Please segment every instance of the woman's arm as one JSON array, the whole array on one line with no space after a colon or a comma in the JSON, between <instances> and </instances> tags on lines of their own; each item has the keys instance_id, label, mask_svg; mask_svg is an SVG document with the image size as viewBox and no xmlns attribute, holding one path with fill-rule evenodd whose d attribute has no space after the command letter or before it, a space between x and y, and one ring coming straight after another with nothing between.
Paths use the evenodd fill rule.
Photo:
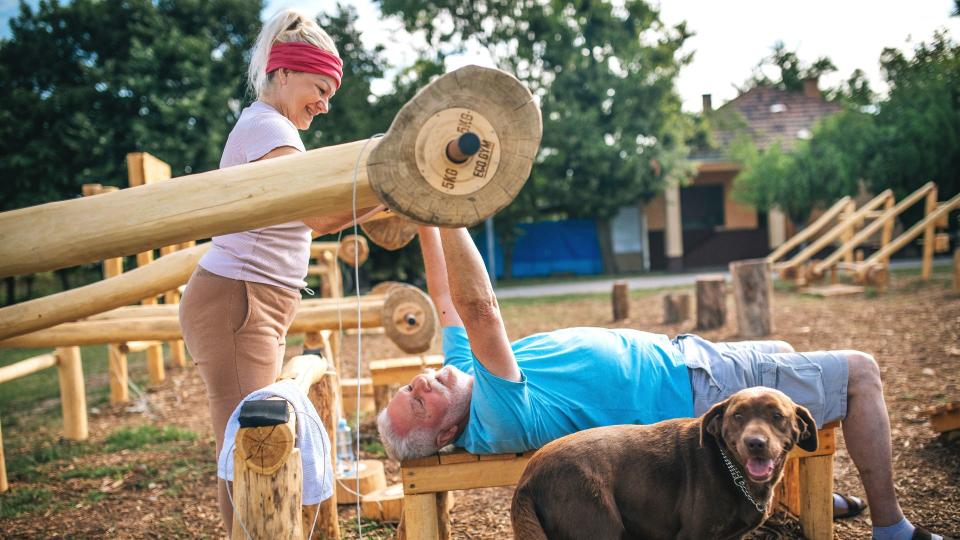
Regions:
<instances>
[{"instance_id":1,"label":"woman's arm","mask_svg":"<svg viewBox=\"0 0 960 540\"><path fill-rule=\"evenodd\" d=\"M315 231L320 235L333 233L352 225L353 225L353 210L316 217L303 219L303 223ZM281 146L274 149L255 161L259 161L278 157L300 153L299 149L289 146ZM374 215L384 210L386 206L378 205L377 206L367 207L357 210L357 224L362 223Z\"/></svg>"}]
</instances>

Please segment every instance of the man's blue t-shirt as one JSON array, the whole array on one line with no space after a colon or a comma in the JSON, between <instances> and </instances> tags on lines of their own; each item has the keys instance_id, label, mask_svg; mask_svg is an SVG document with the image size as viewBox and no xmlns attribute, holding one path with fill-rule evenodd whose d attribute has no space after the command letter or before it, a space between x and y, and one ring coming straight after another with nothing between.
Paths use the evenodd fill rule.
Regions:
<instances>
[{"instance_id":1,"label":"man's blue t-shirt","mask_svg":"<svg viewBox=\"0 0 960 540\"><path fill-rule=\"evenodd\" d=\"M522 382L511 382L491 374L472 353L465 329L461 327L444 327L443 332L444 362L474 376L469 420L465 430L454 443L473 453L502 453L532 450L565 435L593 427L624 424L649 424L667 419L693 416L693 401L690 378L681 353L666 336L628 329L573 328L532 335L510 344L522 374Z\"/></svg>"}]
</instances>

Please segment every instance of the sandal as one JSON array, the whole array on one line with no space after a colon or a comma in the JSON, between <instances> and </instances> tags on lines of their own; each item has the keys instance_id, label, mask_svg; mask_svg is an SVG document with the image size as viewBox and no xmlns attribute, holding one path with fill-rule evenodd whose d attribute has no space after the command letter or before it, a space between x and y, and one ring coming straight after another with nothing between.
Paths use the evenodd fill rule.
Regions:
<instances>
[{"instance_id":1,"label":"sandal","mask_svg":"<svg viewBox=\"0 0 960 540\"><path fill-rule=\"evenodd\" d=\"M861 514L867 507L867 503L859 497L849 496L838 493L834 493L834 496L840 497L846 505L846 510L838 513L836 506L834 506L833 519L846 519L855 517Z\"/></svg>"},{"instance_id":2,"label":"sandal","mask_svg":"<svg viewBox=\"0 0 960 540\"><path fill-rule=\"evenodd\" d=\"M912 540L931 540L933 537L931 532L916 525L912 536ZM942 535L939 535L945 540L955 540L950 537Z\"/></svg>"}]
</instances>

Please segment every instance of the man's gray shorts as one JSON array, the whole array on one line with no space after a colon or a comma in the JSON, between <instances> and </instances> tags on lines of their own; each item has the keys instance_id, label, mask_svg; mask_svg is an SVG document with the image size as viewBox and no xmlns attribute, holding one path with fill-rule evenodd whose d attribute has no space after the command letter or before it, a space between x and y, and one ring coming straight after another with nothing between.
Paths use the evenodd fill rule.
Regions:
<instances>
[{"instance_id":1,"label":"man's gray shorts","mask_svg":"<svg viewBox=\"0 0 960 540\"><path fill-rule=\"evenodd\" d=\"M847 407L848 363L843 354L836 352L778 353L779 341L752 341L728 343L713 343L693 335L679 335L674 341L684 355L684 359L690 370L695 415L699 416L708 411L710 407L742 389L757 386L763 386L778 389L809 410L819 426L846 417Z\"/></svg>"}]
</instances>

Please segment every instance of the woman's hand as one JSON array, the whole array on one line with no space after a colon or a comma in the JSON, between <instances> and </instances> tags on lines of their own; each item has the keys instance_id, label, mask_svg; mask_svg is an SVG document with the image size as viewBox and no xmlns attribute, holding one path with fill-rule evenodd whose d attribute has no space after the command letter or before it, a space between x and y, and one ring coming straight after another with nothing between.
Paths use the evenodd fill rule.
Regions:
<instances>
[{"instance_id":1,"label":"woman's hand","mask_svg":"<svg viewBox=\"0 0 960 540\"><path fill-rule=\"evenodd\" d=\"M315 231L317 236L334 233L351 226L354 224L352 211L347 211L327 215L304 219L302 222ZM374 206L358 209L356 223L359 224L363 223L381 212L387 209L383 204Z\"/></svg>"}]
</instances>

